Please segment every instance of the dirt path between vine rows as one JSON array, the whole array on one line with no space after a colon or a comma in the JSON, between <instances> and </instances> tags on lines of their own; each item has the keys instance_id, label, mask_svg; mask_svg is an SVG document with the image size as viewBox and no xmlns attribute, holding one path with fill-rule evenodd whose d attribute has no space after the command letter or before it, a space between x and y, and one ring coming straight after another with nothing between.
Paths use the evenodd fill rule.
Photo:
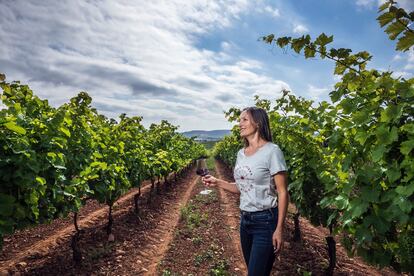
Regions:
<instances>
[{"instance_id":1,"label":"dirt path between vine rows","mask_svg":"<svg viewBox=\"0 0 414 276\"><path fill-rule=\"evenodd\" d=\"M64 218L58 218L49 223L46 223L18 230L12 235L5 236L3 240L4 241L2 249L0 252L0 268L6 267L6 262L12 259L14 263L18 263L22 259L29 257L30 258L35 258L41 255L41 252L45 252L45 249L50 247L44 242L47 238L51 246L55 246L59 244L63 234L64 239L67 235L65 233L67 229L72 229L74 232L73 223L73 212ZM81 222L80 228L93 224L95 219L91 220L91 218L96 217L96 220L100 219L108 208L107 204L103 204L89 198L79 211L78 214L78 222ZM127 205L131 198L138 192L139 188L132 188L117 201L114 205L114 207L119 209ZM151 185L150 180L144 180L141 185L141 192L144 196L149 190ZM36 244L43 242L44 248L40 247L40 252ZM173 182L173 174L171 174L168 179ZM57 239L56 236L59 231ZM8 263L12 266L14 264Z\"/></svg>"},{"instance_id":2,"label":"dirt path between vine rows","mask_svg":"<svg viewBox=\"0 0 414 276\"><path fill-rule=\"evenodd\" d=\"M34 275L57 275L90 274L99 271L105 274L119 274L119 267L130 267L121 275L128 274L133 275L154 271L156 265L165 251L171 238L174 225L178 222L180 205L185 203L191 190L198 178L192 169L176 183L162 186L161 194L154 197L151 204L147 204L150 186L146 186L141 189L142 195L140 202L140 213L138 217L134 212L133 196L137 193L135 189L129 192L118 200L113 212L114 222L113 232L116 238L114 242L108 242L104 228L106 224L108 207L101 207L91 212L79 221L80 227L86 231L81 236L80 246L83 252L82 267L75 267L71 258L70 238L74 230L72 224L56 230L48 231L47 227L43 226L49 235L45 238L25 247L18 253L5 255L9 257L0 263L0 275L19 273ZM26 237L20 241L25 245L32 235L31 230L36 233L36 229L30 229L25 233ZM132 257L131 261L121 259L125 256ZM131 245L128 239L132 239ZM134 250L127 248L132 246Z\"/></svg>"},{"instance_id":3,"label":"dirt path between vine rows","mask_svg":"<svg viewBox=\"0 0 414 276\"><path fill-rule=\"evenodd\" d=\"M164 218L160 220L165 224L160 224L157 230L159 230L158 238L161 241L155 251L150 251L149 248L145 249L144 247L141 253L146 252L153 252L152 256L149 254L141 255L147 258L148 267L148 271L145 275L155 275L157 266L164 256L174 235L174 231L176 228L180 218L180 209L185 206L189 199L192 191L200 177L196 177L191 183L188 187L187 190L182 198L173 208L169 210L170 212L165 214Z\"/></svg>"},{"instance_id":4,"label":"dirt path between vine rows","mask_svg":"<svg viewBox=\"0 0 414 276\"><path fill-rule=\"evenodd\" d=\"M234 210L227 205L236 203L236 201L228 200L227 195L216 188L211 188L208 194L203 193L205 188L201 181L197 181L197 185L192 190L190 199L181 211L181 217L175 230L175 234L165 255L157 267L156 275L223 275L241 276L246 275L245 265L240 252L237 246L239 243L236 228L238 228L235 222L234 217L239 215L233 213ZM211 174L219 178L216 167L209 168Z\"/></svg>"},{"instance_id":5,"label":"dirt path between vine rows","mask_svg":"<svg viewBox=\"0 0 414 276\"><path fill-rule=\"evenodd\" d=\"M247 275L247 267L245 263L243 258L242 251L240 243L239 228L240 222L239 199L239 195L233 194L226 192L222 189L219 189L220 198L224 207L225 216L228 218L226 222L229 226L230 232L231 237L233 241L233 248L235 253L240 260L239 266L243 268L242 272ZM229 176L225 174L222 166L216 160L215 165L217 176L222 179L233 181Z\"/></svg>"},{"instance_id":6,"label":"dirt path between vine rows","mask_svg":"<svg viewBox=\"0 0 414 276\"><path fill-rule=\"evenodd\" d=\"M66 219L63 224L63 226L56 229L52 229L52 232L46 230L48 234L42 233L46 238L35 241L32 244L25 247L20 247L16 253L6 256L8 260L0 261L0 268L4 269L8 269L28 258L38 258L46 254L51 250L61 244L64 240L69 238L75 231L71 220ZM90 210L85 214L82 215L85 216L77 221L80 229L88 228L98 221L104 219L108 213L108 208L106 205L95 202L92 204L97 210ZM126 202L131 200L138 191L139 190L134 188L120 198L114 205L115 210L120 206L124 205ZM141 189L141 193L147 193L151 187L150 186L147 180ZM42 231L46 228L54 228L51 224L39 225L39 230ZM29 233L32 230L37 231L33 228L28 230ZM5 248L3 252L7 253L7 248ZM72 214L69 218L73 218ZM28 237L24 240L27 241ZM31 238L34 235L30 235Z\"/></svg>"}]
</instances>

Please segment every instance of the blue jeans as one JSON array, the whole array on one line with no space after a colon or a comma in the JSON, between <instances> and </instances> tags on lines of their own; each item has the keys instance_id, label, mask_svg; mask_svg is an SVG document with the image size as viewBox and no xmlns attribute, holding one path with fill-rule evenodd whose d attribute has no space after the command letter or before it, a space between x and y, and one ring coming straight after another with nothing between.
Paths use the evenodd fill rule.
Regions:
<instances>
[{"instance_id":1,"label":"blue jeans","mask_svg":"<svg viewBox=\"0 0 414 276\"><path fill-rule=\"evenodd\" d=\"M274 250L272 242L272 237L277 225L278 209L276 207L267 210L255 212L249 212L241 211L240 234L241 244L244 258L248 268L248 276L266 276L270 274L275 258Z\"/></svg>"}]
</instances>

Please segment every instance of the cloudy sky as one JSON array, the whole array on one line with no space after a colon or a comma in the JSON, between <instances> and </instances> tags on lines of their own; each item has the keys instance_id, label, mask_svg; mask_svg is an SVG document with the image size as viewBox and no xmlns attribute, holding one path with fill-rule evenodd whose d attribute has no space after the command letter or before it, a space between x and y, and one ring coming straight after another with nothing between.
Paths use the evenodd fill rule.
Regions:
<instances>
[{"instance_id":1,"label":"cloudy sky","mask_svg":"<svg viewBox=\"0 0 414 276\"><path fill-rule=\"evenodd\" d=\"M336 80L333 74L333 63L320 59L307 60L291 51L284 51L258 41L259 37L272 33L278 36L298 36L308 33L314 38L322 32L334 36L334 46L350 48L356 51L366 50L375 55L371 67L394 71L396 75L408 78L414 75L414 52L398 53L394 51L395 43L389 40L376 21L379 0L276 0L272 1L260 0L152 0L101 0L67 0L63 1L47 0L30 1L24 0L0 0L0 72L6 74L7 81L18 80L29 85L39 97L48 99L51 104L57 107L81 91L86 91L93 97L93 106L108 117L117 118L121 113L144 116L144 126L165 119L180 127L180 131L199 129L208 130L230 128L222 112L232 106L243 107L251 105L255 94L271 100L279 97L281 89L290 89L296 94L316 101L327 100ZM409 10L414 10L414 0L405 0L400 3Z\"/></svg>"}]
</instances>

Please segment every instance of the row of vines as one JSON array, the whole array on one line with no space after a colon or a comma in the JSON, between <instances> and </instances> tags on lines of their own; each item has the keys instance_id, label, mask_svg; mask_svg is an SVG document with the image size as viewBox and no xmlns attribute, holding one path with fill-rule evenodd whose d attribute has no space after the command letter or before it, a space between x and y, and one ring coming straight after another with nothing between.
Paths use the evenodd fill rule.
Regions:
<instances>
[{"instance_id":1,"label":"row of vines","mask_svg":"<svg viewBox=\"0 0 414 276\"><path fill-rule=\"evenodd\" d=\"M117 199L133 187L140 187L143 180L150 178L153 190L155 181L170 176L178 176L188 168L194 160L206 154L204 146L176 132L177 128L166 121L162 121L158 124L152 124L147 130L141 123L142 117L128 117L123 113L118 122L101 115L91 106L92 98L83 91L69 101L57 108L50 106L47 100L42 100L35 96L30 88L17 82L7 83L4 75L0 74L1 98L3 107L0 111L0 247L4 235L8 235L19 229L46 222L75 213L75 226L79 233L76 220L78 210L90 199L94 199L109 206L108 235L111 235L112 219L111 215L112 207Z\"/></svg>"},{"instance_id":2,"label":"row of vines","mask_svg":"<svg viewBox=\"0 0 414 276\"><path fill-rule=\"evenodd\" d=\"M289 189L292 200L301 215L309 219L313 224L326 226L334 233L340 233L343 244L351 254L359 255L369 262L381 266L392 266L398 271L414 271L414 87L414 78L408 79L393 76L392 72L384 72L366 67L372 56L367 52L352 53L351 49L327 49L326 45L333 41L333 37L322 34L313 42L308 34L298 38L267 36L262 38L265 43L274 44L286 50L290 47L295 52L309 58L318 57L335 61L335 73L341 79L330 94L332 104L325 101L317 104L286 91L275 103L256 97L256 105L268 111L274 141L283 149L289 169ZM414 30L410 28L414 18L414 12L408 13L391 0L380 6L378 21L392 40L398 39L397 51L408 51L414 44ZM232 134L216 145L215 156L233 167L237 151L242 145L236 125ZM335 265L335 240L327 238L331 261L328 269L331 274ZM236 121L241 109L232 108L225 114L230 121Z\"/></svg>"}]
</instances>

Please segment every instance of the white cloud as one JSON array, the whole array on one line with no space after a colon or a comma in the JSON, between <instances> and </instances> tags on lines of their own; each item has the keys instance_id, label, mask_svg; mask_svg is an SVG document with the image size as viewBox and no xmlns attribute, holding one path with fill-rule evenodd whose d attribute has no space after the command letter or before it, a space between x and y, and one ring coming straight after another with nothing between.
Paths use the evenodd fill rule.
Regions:
<instances>
[{"instance_id":1,"label":"white cloud","mask_svg":"<svg viewBox=\"0 0 414 276\"><path fill-rule=\"evenodd\" d=\"M396 54L393 58L393 61L398 61L403 59L401 55L400 54Z\"/></svg>"},{"instance_id":2,"label":"white cloud","mask_svg":"<svg viewBox=\"0 0 414 276\"><path fill-rule=\"evenodd\" d=\"M377 3L377 0L357 0L356 2L357 6L367 7L371 7L376 5L375 4Z\"/></svg>"},{"instance_id":3,"label":"white cloud","mask_svg":"<svg viewBox=\"0 0 414 276\"><path fill-rule=\"evenodd\" d=\"M413 70L414 68L414 49L412 48L408 51L408 55L407 62L404 68L406 70Z\"/></svg>"},{"instance_id":4,"label":"white cloud","mask_svg":"<svg viewBox=\"0 0 414 276\"><path fill-rule=\"evenodd\" d=\"M233 105L248 105L256 92L276 97L281 88L289 86L282 81L273 79L262 74L262 64L256 60L244 58L231 52L237 47L230 41L223 41L218 52L200 49L195 46L199 38L214 30L228 28L252 8L253 2L244 0L202 1L105 1L98 2L70 1L49 1L35 2L19 0L2 2L0 12L0 71L5 73L9 81L15 79L29 84L40 97L49 99L50 103L56 106L66 102L80 91L85 90L93 97L93 105L106 116L117 118L122 113L144 116L145 125L165 119L182 126L181 130L225 128L229 126L221 112ZM269 6L274 15L279 11Z\"/></svg>"},{"instance_id":5,"label":"white cloud","mask_svg":"<svg viewBox=\"0 0 414 276\"><path fill-rule=\"evenodd\" d=\"M235 52L240 49L236 44L230 41L222 41L220 45L221 52L215 54L219 54L221 59L221 60L225 60L227 58L231 58L231 54Z\"/></svg>"},{"instance_id":6,"label":"white cloud","mask_svg":"<svg viewBox=\"0 0 414 276\"><path fill-rule=\"evenodd\" d=\"M381 5L387 1L385 0L356 0L356 4L358 7L369 8L377 8ZM410 12L414 10L414 1L412 0L399 0L397 1L396 1L399 7L403 8L407 11Z\"/></svg>"},{"instance_id":7,"label":"white cloud","mask_svg":"<svg viewBox=\"0 0 414 276\"><path fill-rule=\"evenodd\" d=\"M255 7L255 11L262 14L269 15L272 17L276 18L280 17L280 12L278 8L273 7L270 5L268 5L261 1L257 1Z\"/></svg>"},{"instance_id":8,"label":"white cloud","mask_svg":"<svg viewBox=\"0 0 414 276\"><path fill-rule=\"evenodd\" d=\"M269 99L267 100L273 101L279 98L280 98L282 89L283 90L287 90L292 91L292 90L288 84L282 81L274 81L273 83L269 83L259 84L255 87L255 90L254 95L257 95L264 99Z\"/></svg>"},{"instance_id":9,"label":"white cloud","mask_svg":"<svg viewBox=\"0 0 414 276\"><path fill-rule=\"evenodd\" d=\"M293 30L294 33L301 34L309 32L308 28L305 26L301 24L297 24L297 26L296 24Z\"/></svg>"},{"instance_id":10,"label":"white cloud","mask_svg":"<svg viewBox=\"0 0 414 276\"><path fill-rule=\"evenodd\" d=\"M340 82L342 80L342 76L340 75L333 75L333 79L334 83Z\"/></svg>"},{"instance_id":11,"label":"white cloud","mask_svg":"<svg viewBox=\"0 0 414 276\"><path fill-rule=\"evenodd\" d=\"M310 98L316 102L318 102L329 99L329 93L331 90L331 88L327 87L319 88L310 84L308 84L308 91L307 91Z\"/></svg>"},{"instance_id":12,"label":"white cloud","mask_svg":"<svg viewBox=\"0 0 414 276\"><path fill-rule=\"evenodd\" d=\"M272 17L276 17L276 18L280 16L280 14L279 9L271 7L272 6L266 6L264 9L265 12L269 13Z\"/></svg>"},{"instance_id":13,"label":"white cloud","mask_svg":"<svg viewBox=\"0 0 414 276\"><path fill-rule=\"evenodd\" d=\"M413 76L414 71L414 49L411 49L406 52L402 52L395 54L393 58L392 57L391 65L387 68L382 68L383 71L393 71L393 76L396 77L400 77L409 78Z\"/></svg>"},{"instance_id":14,"label":"white cloud","mask_svg":"<svg viewBox=\"0 0 414 276\"><path fill-rule=\"evenodd\" d=\"M403 71L396 71L392 73L392 77L397 78L401 77L407 79L412 78L413 76L413 74L409 72Z\"/></svg>"}]
</instances>

